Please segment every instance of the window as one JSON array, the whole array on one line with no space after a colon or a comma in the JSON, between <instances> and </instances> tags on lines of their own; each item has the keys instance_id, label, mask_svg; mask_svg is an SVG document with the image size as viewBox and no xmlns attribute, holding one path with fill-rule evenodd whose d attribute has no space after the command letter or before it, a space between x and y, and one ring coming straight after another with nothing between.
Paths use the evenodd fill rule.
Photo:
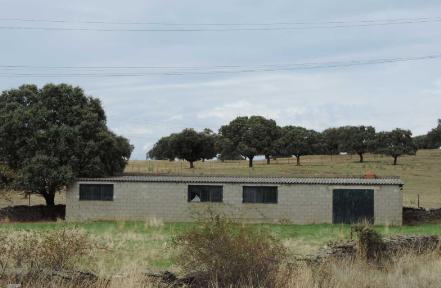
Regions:
<instances>
[{"instance_id":1,"label":"window","mask_svg":"<svg viewBox=\"0 0 441 288\"><path fill-rule=\"evenodd\" d=\"M113 188L114 190L113 184L80 184L80 187L79 200L92 201L113 201Z\"/></svg>"},{"instance_id":2,"label":"window","mask_svg":"<svg viewBox=\"0 0 441 288\"><path fill-rule=\"evenodd\" d=\"M277 203L278 199L278 190L277 186L244 186L243 189L243 203Z\"/></svg>"},{"instance_id":3,"label":"window","mask_svg":"<svg viewBox=\"0 0 441 288\"><path fill-rule=\"evenodd\" d=\"M223 200L223 186L207 185L189 185L188 188L188 202L222 202Z\"/></svg>"}]
</instances>

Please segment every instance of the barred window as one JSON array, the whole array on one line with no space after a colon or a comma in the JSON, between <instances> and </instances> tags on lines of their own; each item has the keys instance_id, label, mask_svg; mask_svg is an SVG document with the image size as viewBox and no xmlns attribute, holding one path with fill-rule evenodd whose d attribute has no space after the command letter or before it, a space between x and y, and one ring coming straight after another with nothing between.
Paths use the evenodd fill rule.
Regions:
<instances>
[{"instance_id":1,"label":"barred window","mask_svg":"<svg viewBox=\"0 0 441 288\"><path fill-rule=\"evenodd\" d=\"M244 186L243 189L243 203L277 203L278 201L278 187L276 186Z\"/></svg>"},{"instance_id":2,"label":"barred window","mask_svg":"<svg viewBox=\"0 0 441 288\"><path fill-rule=\"evenodd\" d=\"M188 188L188 202L222 202L223 200L223 186L211 185L189 185Z\"/></svg>"},{"instance_id":3,"label":"barred window","mask_svg":"<svg viewBox=\"0 0 441 288\"><path fill-rule=\"evenodd\" d=\"M114 185L112 184L80 184L79 199L79 200L86 201L113 201Z\"/></svg>"}]
</instances>

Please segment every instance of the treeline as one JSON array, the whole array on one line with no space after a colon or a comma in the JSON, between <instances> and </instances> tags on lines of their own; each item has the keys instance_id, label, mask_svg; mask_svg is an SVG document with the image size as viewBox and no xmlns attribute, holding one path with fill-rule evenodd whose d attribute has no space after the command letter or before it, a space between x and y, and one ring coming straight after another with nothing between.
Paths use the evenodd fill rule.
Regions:
<instances>
[{"instance_id":1,"label":"treeline","mask_svg":"<svg viewBox=\"0 0 441 288\"><path fill-rule=\"evenodd\" d=\"M193 169L195 161L210 159L216 157L221 160L249 159L249 167L253 167L253 159L258 155L264 155L267 163L278 157L296 157L298 166L301 162L301 157L305 155L333 155L345 152L358 155L361 163L365 153L377 153L391 156L396 166L398 157L405 155L414 155L418 149L437 148L441 147L441 120L439 120L438 126L426 135L413 138L410 130L398 128L394 130L385 132L377 132L373 126L346 126L327 129L321 132L297 126L288 126L280 127L274 120L265 118L261 116L236 117L228 124L221 127L217 133L207 129L199 133L193 129L185 129L179 133L174 133L168 136L161 138L147 154L150 159L166 160L183 159L188 161Z\"/></svg>"}]
</instances>

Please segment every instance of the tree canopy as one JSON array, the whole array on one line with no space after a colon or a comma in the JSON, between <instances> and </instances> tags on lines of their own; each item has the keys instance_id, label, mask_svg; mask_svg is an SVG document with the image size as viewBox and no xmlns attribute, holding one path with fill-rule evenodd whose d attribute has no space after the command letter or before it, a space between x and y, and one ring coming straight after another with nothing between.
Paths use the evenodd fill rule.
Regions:
<instances>
[{"instance_id":1,"label":"tree canopy","mask_svg":"<svg viewBox=\"0 0 441 288\"><path fill-rule=\"evenodd\" d=\"M105 114L98 99L86 96L81 88L63 84L58 85L48 84L40 89L34 85L24 85L18 88L2 92L0 96L0 161L15 173L14 186L29 193L39 194L44 197L48 206L53 206L55 193L71 183L77 177L98 177L114 175L122 172L131 154L133 148L126 139L113 133L107 128Z\"/></svg>"},{"instance_id":2,"label":"tree canopy","mask_svg":"<svg viewBox=\"0 0 441 288\"><path fill-rule=\"evenodd\" d=\"M390 132L381 132L377 134L377 153L380 153L392 156L394 159L394 165L396 165L398 157L405 155L414 155L417 149L415 144L412 138L412 134L410 130L397 129Z\"/></svg>"},{"instance_id":3,"label":"tree canopy","mask_svg":"<svg viewBox=\"0 0 441 288\"><path fill-rule=\"evenodd\" d=\"M341 128L329 128L325 130L321 133L321 135L323 152L326 154L334 155L339 153L340 152L343 144L342 141L342 133Z\"/></svg>"},{"instance_id":4,"label":"tree canopy","mask_svg":"<svg viewBox=\"0 0 441 288\"><path fill-rule=\"evenodd\" d=\"M149 157L160 160L163 159L167 159L172 160L176 158L183 159L190 163L190 168L194 168L194 162L201 160L214 158L217 154L216 150L217 136L211 130L207 129L201 132L197 132L193 129L185 129L181 132L172 134L169 136L161 138L148 153Z\"/></svg>"},{"instance_id":5,"label":"tree canopy","mask_svg":"<svg viewBox=\"0 0 441 288\"><path fill-rule=\"evenodd\" d=\"M203 147L201 157L202 160L208 160L213 158L217 156L217 153L219 149L218 144L218 135L211 130L209 129L204 129L202 132L201 138Z\"/></svg>"},{"instance_id":6,"label":"tree canopy","mask_svg":"<svg viewBox=\"0 0 441 288\"><path fill-rule=\"evenodd\" d=\"M278 150L281 155L293 155L296 157L298 167L300 164L300 156L306 155L313 154L318 144L319 133L313 130L309 130L305 128L296 126L286 126L282 128L282 136L278 139L277 144Z\"/></svg>"},{"instance_id":7,"label":"tree canopy","mask_svg":"<svg viewBox=\"0 0 441 288\"><path fill-rule=\"evenodd\" d=\"M147 153L148 157L152 159L163 160L168 160L173 161L176 157L173 150L172 151L171 142L174 135L173 133L172 135L160 138L154 145L152 149Z\"/></svg>"},{"instance_id":8,"label":"tree canopy","mask_svg":"<svg viewBox=\"0 0 441 288\"><path fill-rule=\"evenodd\" d=\"M230 160L243 160L244 158L237 150L237 148L231 140L227 138L223 137L218 137L217 139L217 143L216 145L219 153L218 157L221 161Z\"/></svg>"},{"instance_id":9,"label":"tree canopy","mask_svg":"<svg viewBox=\"0 0 441 288\"><path fill-rule=\"evenodd\" d=\"M427 148L433 149L437 149L441 147L441 119L438 120L438 125L427 134L426 139L425 138Z\"/></svg>"},{"instance_id":10,"label":"tree canopy","mask_svg":"<svg viewBox=\"0 0 441 288\"><path fill-rule=\"evenodd\" d=\"M236 118L226 125L220 127L218 134L206 129L198 134L203 134L204 149L203 153L197 150L201 146L195 145L196 155L193 159L210 159L216 156L221 160L237 160L248 159L250 168L252 167L255 156L265 156L269 165L271 158L280 157L289 157L296 156L298 166L302 155L309 155L328 154L333 155L342 152L346 152L359 155L359 162L363 162L365 153L382 153L390 155L398 155L411 154L420 148L438 148L441 144L441 120L436 128L432 129L428 134L412 138L410 131L400 129L389 132L376 133L375 128L371 126L344 126L325 129L322 133L302 127L290 125L280 128L275 121L261 116L245 116ZM182 155L177 156L176 149L172 150L170 145L171 141L177 134L173 134L160 139L149 153L151 158L160 159L171 159L178 158L185 159ZM402 141L408 141L398 149L398 130L407 137ZM164 151L169 151L171 156L166 156ZM193 133L190 138L199 139ZM402 152L398 153L400 148Z\"/></svg>"},{"instance_id":11,"label":"tree canopy","mask_svg":"<svg viewBox=\"0 0 441 288\"><path fill-rule=\"evenodd\" d=\"M256 155L265 155L268 162L269 157L274 153L275 149L274 144L279 136L279 130L275 121L271 119L267 119L261 116L251 116L249 117L245 116L243 117L238 117L232 121L227 125L222 126L219 131L219 134L229 142L232 147L236 147L236 151L241 155L249 159L249 167L253 167L253 160Z\"/></svg>"},{"instance_id":12,"label":"tree canopy","mask_svg":"<svg viewBox=\"0 0 441 288\"><path fill-rule=\"evenodd\" d=\"M342 149L347 150L345 151L358 154L360 158L360 164L364 161L363 157L365 153L370 152L375 150L374 144L375 146L376 135L375 128L371 126L346 126L340 128L340 136Z\"/></svg>"}]
</instances>

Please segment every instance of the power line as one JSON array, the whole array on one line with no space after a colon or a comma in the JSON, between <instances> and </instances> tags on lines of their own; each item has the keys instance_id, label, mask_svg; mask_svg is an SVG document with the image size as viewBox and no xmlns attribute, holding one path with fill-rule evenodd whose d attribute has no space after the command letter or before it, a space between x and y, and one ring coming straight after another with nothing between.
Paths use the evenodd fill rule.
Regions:
<instances>
[{"instance_id":1,"label":"power line","mask_svg":"<svg viewBox=\"0 0 441 288\"><path fill-rule=\"evenodd\" d=\"M202 71L187 71L178 69L170 71L150 71L134 72L130 71L126 72L101 71L82 73L54 73L16 72L12 73L0 72L0 77L10 78L17 77L77 77L94 78L101 77L105 78L124 77L140 77L157 75L162 76L208 75L243 73L249 73L287 71L293 71L314 69L337 68L370 65L414 61L433 60L441 58L441 54L436 55L430 55L414 57L390 58L363 60L357 60L334 62L315 62L291 64L269 64L249 66L241 65L228 66L231 67L238 67L234 69L217 69L212 67L223 67L221 66L197 66L192 66L202 69ZM76 66L41 66L19 65L0 65L0 67L22 67L19 69L34 67L53 67L71 69ZM117 66L93 66L97 69L101 69L104 67L119 67ZM127 67L138 68L141 66L124 66ZM91 66L78 66L90 68ZM180 66L185 68L186 66Z\"/></svg>"},{"instance_id":2,"label":"power line","mask_svg":"<svg viewBox=\"0 0 441 288\"><path fill-rule=\"evenodd\" d=\"M338 24L361 23L389 23L397 22L399 23L404 22L427 21L437 21L441 20L441 15L436 17L418 17L396 18L371 19L353 20L324 21L294 22L262 22L258 23L254 22L244 23L189 23L163 22L154 22L132 21L114 21L92 20L75 20L53 19L22 18L0 18L0 21L5 22L16 22L51 23L85 24L98 24L121 25L152 25L175 26L255 26L288 25L317 25Z\"/></svg>"},{"instance_id":3,"label":"power line","mask_svg":"<svg viewBox=\"0 0 441 288\"><path fill-rule=\"evenodd\" d=\"M362 27L384 26L410 24L435 23L441 22L441 17L434 18L403 18L400 20L385 20L381 21L371 20L365 20L357 22L346 22L342 21L328 22L303 22L309 24L295 23L271 23L249 24L228 23L186 24L160 23L155 23L161 27L124 28L83 27L64 27L28 26L0 25L0 30L33 31L81 31L104 32L212 32L257 31L290 31L301 30L324 29L363 28ZM81 24L109 24L118 22L86 21ZM164 26L175 26L180 28L168 28ZM71 22L55 22L58 23L69 23ZM221 28L216 27L212 28L214 26L220 26ZM127 24L130 22L121 22ZM147 25L152 25L152 22ZM62 20L53 20L60 21Z\"/></svg>"}]
</instances>

